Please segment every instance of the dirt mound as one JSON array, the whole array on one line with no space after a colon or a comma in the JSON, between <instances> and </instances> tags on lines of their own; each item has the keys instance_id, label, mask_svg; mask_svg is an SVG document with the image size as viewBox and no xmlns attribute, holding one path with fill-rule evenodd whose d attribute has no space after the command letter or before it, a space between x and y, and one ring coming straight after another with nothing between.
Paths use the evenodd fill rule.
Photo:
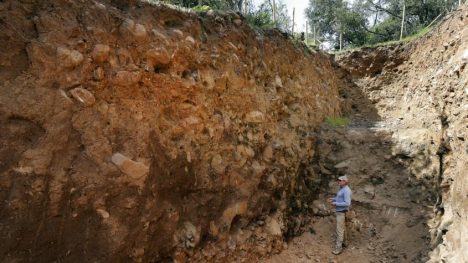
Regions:
<instances>
[{"instance_id":1,"label":"dirt mound","mask_svg":"<svg viewBox=\"0 0 468 263\"><path fill-rule=\"evenodd\" d=\"M1 1L0 6L0 72L1 86L0 97L1 149L0 153L1 237L0 251L6 262L25 261L43 262L60 261L164 261L175 257L180 263L190 256L197 260L229 260L230 256L245 253L242 257L252 259L283 247L283 233L297 233L306 220L287 216L308 208L297 196L309 201L315 193L314 172L306 166L313 159L315 140L311 134L326 117L339 114L338 82L328 57L319 53L308 53L277 32L261 34L248 27L238 15L209 12L203 16L141 2L125 4L121 1L58 1Z\"/></svg>"}]
</instances>

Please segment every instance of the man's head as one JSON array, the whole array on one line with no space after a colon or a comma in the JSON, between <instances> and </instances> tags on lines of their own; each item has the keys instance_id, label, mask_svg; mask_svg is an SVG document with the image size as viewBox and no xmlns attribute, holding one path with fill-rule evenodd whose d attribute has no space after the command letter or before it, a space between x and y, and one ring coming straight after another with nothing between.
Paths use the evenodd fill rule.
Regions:
<instances>
[{"instance_id":1,"label":"man's head","mask_svg":"<svg viewBox=\"0 0 468 263\"><path fill-rule=\"evenodd\" d=\"M338 182L340 186L341 187L342 187L348 184L348 179L346 175L344 175L339 177L338 178Z\"/></svg>"}]
</instances>

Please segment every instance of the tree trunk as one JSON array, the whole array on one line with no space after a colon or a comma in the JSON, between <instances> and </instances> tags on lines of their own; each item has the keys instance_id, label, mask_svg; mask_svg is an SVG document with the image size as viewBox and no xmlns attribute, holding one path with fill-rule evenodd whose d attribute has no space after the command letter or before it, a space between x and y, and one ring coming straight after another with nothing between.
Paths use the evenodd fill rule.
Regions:
<instances>
[{"instance_id":1,"label":"tree trunk","mask_svg":"<svg viewBox=\"0 0 468 263\"><path fill-rule=\"evenodd\" d=\"M276 23L276 5L275 0L272 0L272 16L274 24L275 28L277 24Z\"/></svg>"},{"instance_id":2,"label":"tree trunk","mask_svg":"<svg viewBox=\"0 0 468 263\"><path fill-rule=\"evenodd\" d=\"M293 17L292 22L292 32L291 33L294 38L294 34L295 20L295 8L293 8L293 15L292 19Z\"/></svg>"},{"instance_id":3,"label":"tree trunk","mask_svg":"<svg viewBox=\"0 0 468 263\"><path fill-rule=\"evenodd\" d=\"M373 26L375 26L378 20L379 12L379 10L377 9L375 17ZM378 4L376 5L380 6L381 2L381 0L378 0Z\"/></svg>"},{"instance_id":4,"label":"tree trunk","mask_svg":"<svg viewBox=\"0 0 468 263\"><path fill-rule=\"evenodd\" d=\"M240 13L242 13L242 9L244 4L244 2L243 4L244 0L239 0L237 3L237 8Z\"/></svg>"},{"instance_id":5,"label":"tree trunk","mask_svg":"<svg viewBox=\"0 0 468 263\"><path fill-rule=\"evenodd\" d=\"M343 50L342 49L342 32L340 32L339 39L339 51Z\"/></svg>"},{"instance_id":6,"label":"tree trunk","mask_svg":"<svg viewBox=\"0 0 468 263\"><path fill-rule=\"evenodd\" d=\"M403 37L404 26L405 14L406 9L405 0L403 0L403 4L402 19L401 25L400 40L401 41Z\"/></svg>"},{"instance_id":7,"label":"tree trunk","mask_svg":"<svg viewBox=\"0 0 468 263\"><path fill-rule=\"evenodd\" d=\"M313 44L315 47L316 43L316 26L314 22L313 31Z\"/></svg>"}]
</instances>

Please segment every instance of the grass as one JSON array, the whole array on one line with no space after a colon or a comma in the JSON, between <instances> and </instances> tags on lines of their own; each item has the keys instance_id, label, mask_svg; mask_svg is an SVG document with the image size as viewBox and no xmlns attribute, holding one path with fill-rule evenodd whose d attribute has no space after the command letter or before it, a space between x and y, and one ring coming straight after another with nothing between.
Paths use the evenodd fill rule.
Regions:
<instances>
[{"instance_id":1,"label":"grass","mask_svg":"<svg viewBox=\"0 0 468 263\"><path fill-rule=\"evenodd\" d=\"M341 51L332 52L330 53L337 54L341 54L347 52L363 49L361 48L374 48L384 46L388 46L397 45L397 44L410 42L419 38L420 38L432 30L432 27L425 27L414 34L406 37L401 40L395 40L378 43L372 44L367 44L359 47L347 49L345 49Z\"/></svg>"},{"instance_id":2,"label":"grass","mask_svg":"<svg viewBox=\"0 0 468 263\"><path fill-rule=\"evenodd\" d=\"M432 27L427 27L420 30L414 34L406 37L401 40L396 40L379 43L368 45L362 46L365 47L377 47L381 46L394 45L396 44L409 42L419 38L431 31Z\"/></svg>"},{"instance_id":3,"label":"grass","mask_svg":"<svg viewBox=\"0 0 468 263\"><path fill-rule=\"evenodd\" d=\"M327 117L325 121L330 125L333 126L344 126L348 125L351 121L349 118L345 117Z\"/></svg>"}]
</instances>

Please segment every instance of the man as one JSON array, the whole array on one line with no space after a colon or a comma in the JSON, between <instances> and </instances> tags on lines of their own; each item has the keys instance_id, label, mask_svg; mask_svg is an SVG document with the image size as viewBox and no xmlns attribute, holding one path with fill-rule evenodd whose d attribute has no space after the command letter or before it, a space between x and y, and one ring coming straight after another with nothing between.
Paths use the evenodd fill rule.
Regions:
<instances>
[{"instance_id":1,"label":"man","mask_svg":"<svg viewBox=\"0 0 468 263\"><path fill-rule=\"evenodd\" d=\"M351 204L351 198L352 192L348 184L348 179L346 175L338 177L338 183L340 187L339 191L337 193L336 197L327 199L329 203L336 207L336 219L337 223L336 228L336 245L335 249L332 253L336 255L341 254L343 247L343 243L345 236L345 225L346 211L347 213Z\"/></svg>"}]
</instances>

